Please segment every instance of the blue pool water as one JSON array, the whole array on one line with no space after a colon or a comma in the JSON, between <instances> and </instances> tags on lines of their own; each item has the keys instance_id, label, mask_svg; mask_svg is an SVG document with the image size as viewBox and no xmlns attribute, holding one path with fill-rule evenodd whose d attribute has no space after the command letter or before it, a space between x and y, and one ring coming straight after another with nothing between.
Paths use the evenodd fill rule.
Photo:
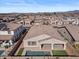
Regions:
<instances>
[{"instance_id":1,"label":"blue pool water","mask_svg":"<svg viewBox=\"0 0 79 59\"><path fill-rule=\"evenodd\" d=\"M44 51L26 51L25 57L26 56L50 56L51 55L50 52Z\"/></svg>"},{"instance_id":2,"label":"blue pool water","mask_svg":"<svg viewBox=\"0 0 79 59\"><path fill-rule=\"evenodd\" d=\"M0 57L4 51L2 50L0 50Z\"/></svg>"}]
</instances>

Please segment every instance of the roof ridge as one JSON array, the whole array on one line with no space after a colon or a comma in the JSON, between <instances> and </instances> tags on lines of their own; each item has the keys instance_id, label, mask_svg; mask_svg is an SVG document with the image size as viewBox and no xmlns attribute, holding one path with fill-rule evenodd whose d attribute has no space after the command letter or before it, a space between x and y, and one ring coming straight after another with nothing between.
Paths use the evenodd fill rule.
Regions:
<instances>
[{"instance_id":1,"label":"roof ridge","mask_svg":"<svg viewBox=\"0 0 79 59\"><path fill-rule=\"evenodd\" d=\"M37 41L40 42L51 39L52 38L56 38L58 40L64 41L66 40L62 40L59 38L53 36L51 37L50 37Z\"/></svg>"},{"instance_id":2,"label":"roof ridge","mask_svg":"<svg viewBox=\"0 0 79 59\"><path fill-rule=\"evenodd\" d=\"M39 42L47 40L52 38L53 37L49 37L38 41Z\"/></svg>"}]
</instances>

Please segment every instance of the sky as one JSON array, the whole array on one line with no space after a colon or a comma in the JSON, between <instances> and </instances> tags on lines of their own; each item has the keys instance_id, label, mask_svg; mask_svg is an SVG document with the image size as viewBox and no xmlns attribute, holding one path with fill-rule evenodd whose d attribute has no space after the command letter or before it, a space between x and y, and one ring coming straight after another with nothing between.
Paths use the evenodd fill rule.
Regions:
<instances>
[{"instance_id":1,"label":"sky","mask_svg":"<svg viewBox=\"0 0 79 59\"><path fill-rule=\"evenodd\" d=\"M62 12L60 11L66 11L79 10L79 0L0 0L0 13L6 13L17 12L22 13L35 12L60 12L58 11Z\"/></svg>"}]
</instances>

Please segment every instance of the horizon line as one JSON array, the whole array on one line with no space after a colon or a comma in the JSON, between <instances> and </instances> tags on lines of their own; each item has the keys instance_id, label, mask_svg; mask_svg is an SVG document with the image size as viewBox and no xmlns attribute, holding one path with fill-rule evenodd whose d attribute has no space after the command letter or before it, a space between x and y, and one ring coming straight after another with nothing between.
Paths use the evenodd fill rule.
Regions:
<instances>
[{"instance_id":1,"label":"horizon line","mask_svg":"<svg viewBox=\"0 0 79 59\"><path fill-rule=\"evenodd\" d=\"M70 10L68 11L44 11L46 12L42 11L32 12L0 12L1 13L49 13L52 12L50 13L59 12L68 12L72 11L70 12L75 11L79 11L77 10Z\"/></svg>"}]
</instances>

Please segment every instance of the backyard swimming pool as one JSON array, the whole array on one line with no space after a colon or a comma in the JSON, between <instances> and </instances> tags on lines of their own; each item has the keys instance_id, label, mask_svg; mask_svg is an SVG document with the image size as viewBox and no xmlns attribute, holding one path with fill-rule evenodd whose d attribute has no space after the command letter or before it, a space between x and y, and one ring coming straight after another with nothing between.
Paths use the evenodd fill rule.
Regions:
<instances>
[{"instance_id":1,"label":"backyard swimming pool","mask_svg":"<svg viewBox=\"0 0 79 59\"><path fill-rule=\"evenodd\" d=\"M51 55L50 52L46 51L26 51L25 57L26 56L50 56Z\"/></svg>"},{"instance_id":2,"label":"backyard swimming pool","mask_svg":"<svg viewBox=\"0 0 79 59\"><path fill-rule=\"evenodd\" d=\"M0 50L0 55L1 57L4 52L4 50Z\"/></svg>"}]
</instances>

